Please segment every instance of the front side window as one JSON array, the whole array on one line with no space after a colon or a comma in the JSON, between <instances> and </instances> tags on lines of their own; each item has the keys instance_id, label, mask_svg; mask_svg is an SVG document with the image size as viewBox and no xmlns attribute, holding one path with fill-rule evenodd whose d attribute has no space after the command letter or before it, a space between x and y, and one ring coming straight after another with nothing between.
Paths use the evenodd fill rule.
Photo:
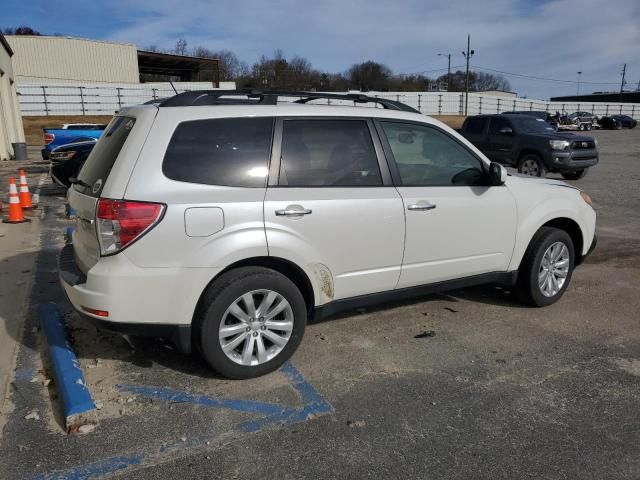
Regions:
<instances>
[{"instance_id":1,"label":"front side window","mask_svg":"<svg viewBox=\"0 0 640 480\"><path fill-rule=\"evenodd\" d=\"M391 148L402 186L427 186L478 185L482 183L483 171L481 161L462 145L449 136L435 128L413 124L390 122L382 122L383 131Z\"/></svg>"},{"instance_id":2,"label":"front side window","mask_svg":"<svg viewBox=\"0 0 640 480\"><path fill-rule=\"evenodd\" d=\"M300 120L284 120L283 129L280 175L280 184L299 187L366 186L376 186L383 185L377 158L367 122L363 120L327 120L323 119L313 120L302 119Z\"/></svg>"},{"instance_id":3,"label":"front side window","mask_svg":"<svg viewBox=\"0 0 640 480\"><path fill-rule=\"evenodd\" d=\"M178 125L169 143L162 165L163 172L168 178L184 182L223 186L244 187L264 187L266 183L271 146L273 119L269 117L237 118L209 119L184 122Z\"/></svg>"}]
</instances>

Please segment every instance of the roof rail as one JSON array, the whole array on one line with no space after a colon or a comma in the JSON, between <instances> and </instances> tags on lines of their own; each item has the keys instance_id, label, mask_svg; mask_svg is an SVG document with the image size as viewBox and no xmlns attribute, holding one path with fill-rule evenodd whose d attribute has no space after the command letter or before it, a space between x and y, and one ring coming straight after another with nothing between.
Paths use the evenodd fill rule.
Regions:
<instances>
[{"instance_id":1,"label":"roof rail","mask_svg":"<svg viewBox=\"0 0 640 480\"><path fill-rule=\"evenodd\" d=\"M344 94L315 92L270 90L241 89L237 90L200 90L184 92L158 102L158 107L197 106L201 105L252 104L275 105L280 97L298 98L293 102L304 104L314 100L323 99L332 100L330 99L352 101L356 103L376 103L386 109L417 113L421 112L401 102L377 97L372 97L362 94Z\"/></svg>"}]
</instances>

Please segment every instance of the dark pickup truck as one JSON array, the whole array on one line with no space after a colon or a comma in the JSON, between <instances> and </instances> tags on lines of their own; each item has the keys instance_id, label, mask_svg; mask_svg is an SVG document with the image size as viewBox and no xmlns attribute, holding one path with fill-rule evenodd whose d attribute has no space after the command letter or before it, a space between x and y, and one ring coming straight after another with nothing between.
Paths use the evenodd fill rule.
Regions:
<instances>
[{"instance_id":1,"label":"dark pickup truck","mask_svg":"<svg viewBox=\"0 0 640 480\"><path fill-rule=\"evenodd\" d=\"M566 180L576 180L586 175L588 168L598 163L597 141L590 137L564 132L557 132L553 126L539 118L520 114L497 114L495 115L481 115L468 117L462 126L461 134L470 141L491 160L516 167L520 173L533 176L543 176L548 172L559 172Z\"/></svg>"}]
</instances>

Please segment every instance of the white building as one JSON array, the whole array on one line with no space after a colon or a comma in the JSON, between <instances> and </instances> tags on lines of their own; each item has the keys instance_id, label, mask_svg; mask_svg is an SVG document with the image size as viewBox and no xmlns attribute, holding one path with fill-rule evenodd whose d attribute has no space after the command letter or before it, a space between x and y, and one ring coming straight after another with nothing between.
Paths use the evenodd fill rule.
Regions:
<instances>
[{"instance_id":1,"label":"white building","mask_svg":"<svg viewBox=\"0 0 640 480\"><path fill-rule=\"evenodd\" d=\"M138 59L137 47L132 44L53 36L6 36L7 41L15 53L14 62L14 73L18 83L34 83L41 84L87 82L128 83L139 84Z\"/></svg>"},{"instance_id":2,"label":"white building","mask_svg":"<svg viewBox=\"0 0 640 480\"><path fill-rule=\"evenodd\" d=\"M14 53L4 36L0 32L0 160L6 160L14 155L12 143L21 143L25 141L23 126L17 99L16 82L13 65Z\"/></svg>"}]
</instances>

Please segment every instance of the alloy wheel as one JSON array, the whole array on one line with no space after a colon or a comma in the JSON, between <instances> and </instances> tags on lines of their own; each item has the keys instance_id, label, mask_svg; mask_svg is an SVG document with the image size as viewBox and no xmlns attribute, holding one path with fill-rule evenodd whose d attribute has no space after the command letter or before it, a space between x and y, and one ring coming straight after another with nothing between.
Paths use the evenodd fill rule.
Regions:
<instances>
[{"instance_id":1,"label":"alloy wheel","mask_svg":"<svg viewBox=\"0 0 640 480\"><path fill-rule=\"evenodd\" d=\"M237 298L226 310L219 328L219 340L221 348L227 357L236 363L245 366L252 366L266 363L275 357L285 348L293 332L294 320L293 311L288 301L280 294L274 291L265 289L248 292Z\"/></svg>"},{"instance_id":2,"label":"alloy wheel","mask_svg":"<svg viewBox=\"0 0 640 480\"><path fill-rule=\"evenodd\" d=\"M569 251L566 245L562 242L558 241L549 246L545 252L542 258L538 274L538 284L541 292L544 296L549 298L558 294L564 285L569 272L570 262Z\"/></svg>"},{"instance_id":3,"label":"alloy wheel","mask_svg":"<svg viewBox=\"0 0 640 480\"><path fill-rule=\"evenodd\" d=\"M521 173L531 176L539 176L540 169L538 163L532 159L528 159L523 162L521 169Z\"/></svg>"}]
</instances>

